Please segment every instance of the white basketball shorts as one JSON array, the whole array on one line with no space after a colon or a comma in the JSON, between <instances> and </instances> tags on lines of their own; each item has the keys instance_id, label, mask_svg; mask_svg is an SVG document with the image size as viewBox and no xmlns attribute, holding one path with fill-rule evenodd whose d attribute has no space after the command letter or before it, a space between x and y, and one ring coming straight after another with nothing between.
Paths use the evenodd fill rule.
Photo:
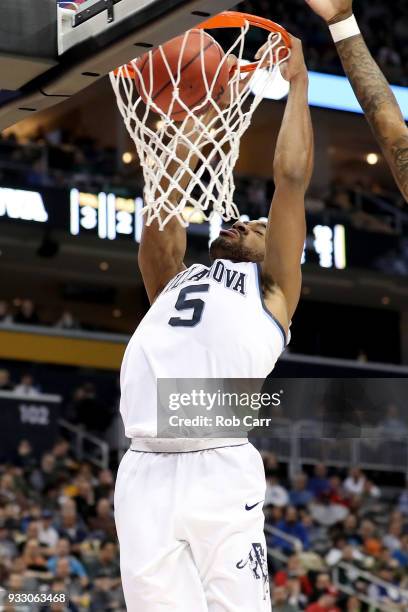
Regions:
<instances>
[{"instance_id":1,"label":"white basketball shorts","mask_svg":"<svg viewBox=\"0 0 408 612\"><path fill-rule=\"evenodd\" d=\"M265 476L261 456L249 442L236 446L191 452L169 453L145 452L128 450L121 462L118 473L115 494L115 517L120 547L120 558L122 581L128 612L270 612L271 608L264 531L263 501L265 496Z\"/></svg>"}]
</instances>

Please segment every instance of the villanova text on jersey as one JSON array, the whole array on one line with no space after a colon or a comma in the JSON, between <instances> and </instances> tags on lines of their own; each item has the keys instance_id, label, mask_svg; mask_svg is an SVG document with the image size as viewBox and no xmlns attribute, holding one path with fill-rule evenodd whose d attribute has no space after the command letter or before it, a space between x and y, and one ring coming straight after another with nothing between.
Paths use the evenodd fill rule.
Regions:
<instances>
[{"instance_id":1,"label":"villanova text on jersey","mask_svg":"<svg viewBox=\"0 0 408 612\"><path fill-rule=\"evenodd\" d=\"M176 289L188 282L196 282L205 279L212 279L216 282L223 285L228 289L232 290L245 296L247 292L247 273L229 267L219 260L216 260L210 268L203 265L196 265L178 274L169 284L165 289L163 293Z\"/></svg>"}]
</instances>

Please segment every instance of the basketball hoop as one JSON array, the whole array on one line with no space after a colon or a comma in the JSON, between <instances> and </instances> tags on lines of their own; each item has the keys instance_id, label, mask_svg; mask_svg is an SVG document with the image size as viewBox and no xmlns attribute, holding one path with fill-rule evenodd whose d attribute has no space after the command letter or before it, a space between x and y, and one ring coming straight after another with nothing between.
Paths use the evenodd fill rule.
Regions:
<instances>
[{"instance_id":1,"label":"basketball hoop","mask_svg":"<svg viewBox=\"0 0 408 612\"><path fill-rule=\"evenodd\" d=\"M201 218L208 218L216 212L226 221L239 218L239 212L233 200L235 188L233 171L238 158L241 138L251 124L252 116L277 73L279 65L289 57L291 45L290 37L284 28L267 19L243 13L226 11L199 25L197 29L202 32L201 63L206 94L199 107L191 109L181 99L178 87L181 81L181 70L175 75L169 70L172 87L172 108L166 113L156 104L152 94L153 72L152 50L147 55L149 81L147 86L137 59L109 73L119 108L130 136L135 144L143 171L145 184L144 193L146 221L147 226L156 218L162 230L171 218L176 217L183 226L187 226L191 216L200 211ZM204 74L204 31L222 28L235 28L240 31L232 45L225 52L212 82L208 82ZM268 42L259 61L250 63L244 57L247 34L252 25L269 32ZM213 97L215 83L225 62L230 66L228 57L235 55L236 61L229 71L228 92L228 104L223 104ZM268 78L262 80L264 87L251 99L251 84L261 70L268 72ZM169 116L176 103L186 115L182 121L176 121ZM189 177L186 186L181 185L181 177ZM165 63L166 59L162 47L158 48ZM193 160L198 160L198 166L192 171ZM181 147L183 151L183 156L176 155ZM146 73L146 62L142 68Z\"/></svg>"}]
</instances>

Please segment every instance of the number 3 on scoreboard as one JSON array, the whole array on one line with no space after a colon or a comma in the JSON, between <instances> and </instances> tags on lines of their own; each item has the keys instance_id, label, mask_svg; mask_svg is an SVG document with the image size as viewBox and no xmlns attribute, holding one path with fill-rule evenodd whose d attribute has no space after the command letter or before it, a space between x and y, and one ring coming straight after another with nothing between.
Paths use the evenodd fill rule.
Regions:
<instances>
[{"instance_id":1,"label":"number 3 on scoreboard","mask_svg":"<svg viewBox=\"0 0 408 612\"><path fill-rule=\"evenodd\" d=\"M210 284L204 284L202 285L193 285L185 287L180 292L175 307L177 311L189 310L193 310L191 318L172 317L168 322L172 327L192 327L197 325L201 320L205 304L205 303L202 299L196 298L190 299L188 294L207 293L209 290Z\"/></svg>"}]
</instances>

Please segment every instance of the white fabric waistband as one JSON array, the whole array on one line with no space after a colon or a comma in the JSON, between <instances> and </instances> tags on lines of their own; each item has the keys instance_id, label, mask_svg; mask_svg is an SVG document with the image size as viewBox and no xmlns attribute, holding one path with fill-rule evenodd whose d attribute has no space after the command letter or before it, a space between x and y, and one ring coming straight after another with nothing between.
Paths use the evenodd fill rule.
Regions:
<instances>
[{"instance_id":1,"label":"white fabric waistband","mask_svg":"<svg viewBox=\"0 0 408 612\"><path fill-rule=\"evenodd\" d=\"M131 441L130 449L134 451L164 453L171 453L190 452L235 446L240 446L248 443L248 438L211 438L207 439L171 438L133 438Z\"/></svg>"}]
</instances>

